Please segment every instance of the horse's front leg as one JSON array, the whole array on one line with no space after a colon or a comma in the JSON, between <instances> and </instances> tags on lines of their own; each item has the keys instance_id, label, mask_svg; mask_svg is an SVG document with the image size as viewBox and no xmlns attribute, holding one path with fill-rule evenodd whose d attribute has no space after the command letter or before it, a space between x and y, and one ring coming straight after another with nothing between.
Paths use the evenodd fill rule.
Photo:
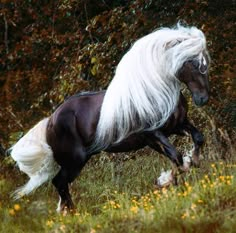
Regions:
<instances>
[{"instance_id":1,"label":"horse's front leg","mask_svg":"<svg viewBox=\"0 0 236 233\"><path fill-rule=\"evenodd\" d=\"M168 139L161 131L157 130L153 132L152 133L148 138L147 142L148 146L149 146L155 150L167 156L177 167L182 166L183 166L183 159L181 153L178 152L174 146L170 143Z\"/></svg>"},{"instance_id":2,"label":"horse's front leg","mask_svg":"<svg viewBox=\"0 0 236 233\"><path fill-rule=\"evenodd\" d=\"M199 165L199 163L200 149L204 142L204 137L202 133L194 126L190 123L188 119L187 118L182 126L182 130L190 134L194 143L194 147L192 153L192 162L194 166L198 167Z\"/></svg>"},{"instance_id":3,"label":"horse's front leg","mask_svg":"<svg viewBox=\"0 0 236 233\"><path fill-rule=\"evenodd\" d=\"M156 132L152 132L152 134L147 137L147 142L150 147L155 150L165 155L172 161L174 165L172 171L162 172L161 176L157 179L157 184L159 187L163 187L167 186L172 183L177 185L177 181L176 176L179 170L181 172L186 171L189 169L190 163L189 159L183 158L181 154L176 149L169 141L167 137L161 132L159 131L154 131Z\"/></svg>"}]
</instances>

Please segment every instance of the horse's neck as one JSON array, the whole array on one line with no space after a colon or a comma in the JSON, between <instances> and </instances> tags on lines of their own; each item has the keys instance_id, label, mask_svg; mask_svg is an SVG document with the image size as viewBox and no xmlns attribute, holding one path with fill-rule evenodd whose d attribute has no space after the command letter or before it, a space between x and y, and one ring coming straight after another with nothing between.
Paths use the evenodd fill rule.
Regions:
<instances>
[{"instance_id":1,"label":"horse's neck","mask_svg":"<svg viewBox=\"0 0 236 233\"><path fill-rule=\"evenodd\" d=\"M179 99L178 103L177 108L180 108L181 107L187 110L188 105L187 107L187 101L183 94L182 93L181 91L180 93Z\"/></svg>"}]
</instances>

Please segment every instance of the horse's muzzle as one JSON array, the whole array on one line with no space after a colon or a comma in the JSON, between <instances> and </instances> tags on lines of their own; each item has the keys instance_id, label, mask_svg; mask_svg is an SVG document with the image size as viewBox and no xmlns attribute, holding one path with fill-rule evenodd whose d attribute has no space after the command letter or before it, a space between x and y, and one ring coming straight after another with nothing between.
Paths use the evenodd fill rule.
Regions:
<instances>
[{"instance_id":1,"label":"horse's muzzle","mask_svg":"<svg viewBox=\"0 0 236 233\"><path fill-rule=\"evenodd\" d=\"M208 102L209 98L209 97L208 95L194 94L193 95L193 99L195 104L200 107L204 105Z\"/></svg>"}]
</instances>

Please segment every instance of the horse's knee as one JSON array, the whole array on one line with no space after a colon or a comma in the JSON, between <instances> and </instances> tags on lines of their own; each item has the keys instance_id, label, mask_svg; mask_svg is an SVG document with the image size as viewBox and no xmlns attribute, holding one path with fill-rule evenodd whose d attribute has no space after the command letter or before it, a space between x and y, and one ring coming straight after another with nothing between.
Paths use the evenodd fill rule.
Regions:
<instances>
[{"instance_id":1,"label":"horse's knee","mask_svg":"<svg viewBox=\"0 0 236 233\"><path fill-rule=\"evenodd\" d=\"M172 154L171 154L170 158L173 163L177 165L175 166L182 166L183 164L183 158L181 154L182 153L177 152Z\"/></svg>"}]
</instances>

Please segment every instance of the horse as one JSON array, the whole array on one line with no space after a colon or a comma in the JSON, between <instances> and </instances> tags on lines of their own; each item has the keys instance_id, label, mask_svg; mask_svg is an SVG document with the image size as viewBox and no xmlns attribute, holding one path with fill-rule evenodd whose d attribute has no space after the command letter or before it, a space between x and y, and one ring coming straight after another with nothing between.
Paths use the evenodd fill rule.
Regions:
<instances>
[{"instance_id":1,"label":"horse","mask_svg":"<svg viewBox=\"0 0 236 233\"><path fill-rule=\"evenodd\" d=\"M206 41L204 33L196 27L186 27L179 24L172 28L161 28L137 40L122 58L117 67L113 78L106 91L89 92L73 96L68 99L57 108L51 116L40 121L23 137L12 147L11 156L17 163L20 169L30 177L29 183L15 191L15 199L29 193L50 179L60 195L57 211L75 208L67 185L73 182L87 162L92 156L102 151L111 152L126 152L139 149L148 146L164 154L175 164L178 169L183 170L185 165L182 154L178 152L168 139L171 134L182 134L186 132L190 133L194 142L193 161L198 164L199 150L203 142L203 135L187 120L187 109L186 102L181 92L181 83L185 84L191 93L194 103L198 106L204 106L209 100L209 87L208 74L210 59L206 45Z\"/></svg>"}]
</instances>

